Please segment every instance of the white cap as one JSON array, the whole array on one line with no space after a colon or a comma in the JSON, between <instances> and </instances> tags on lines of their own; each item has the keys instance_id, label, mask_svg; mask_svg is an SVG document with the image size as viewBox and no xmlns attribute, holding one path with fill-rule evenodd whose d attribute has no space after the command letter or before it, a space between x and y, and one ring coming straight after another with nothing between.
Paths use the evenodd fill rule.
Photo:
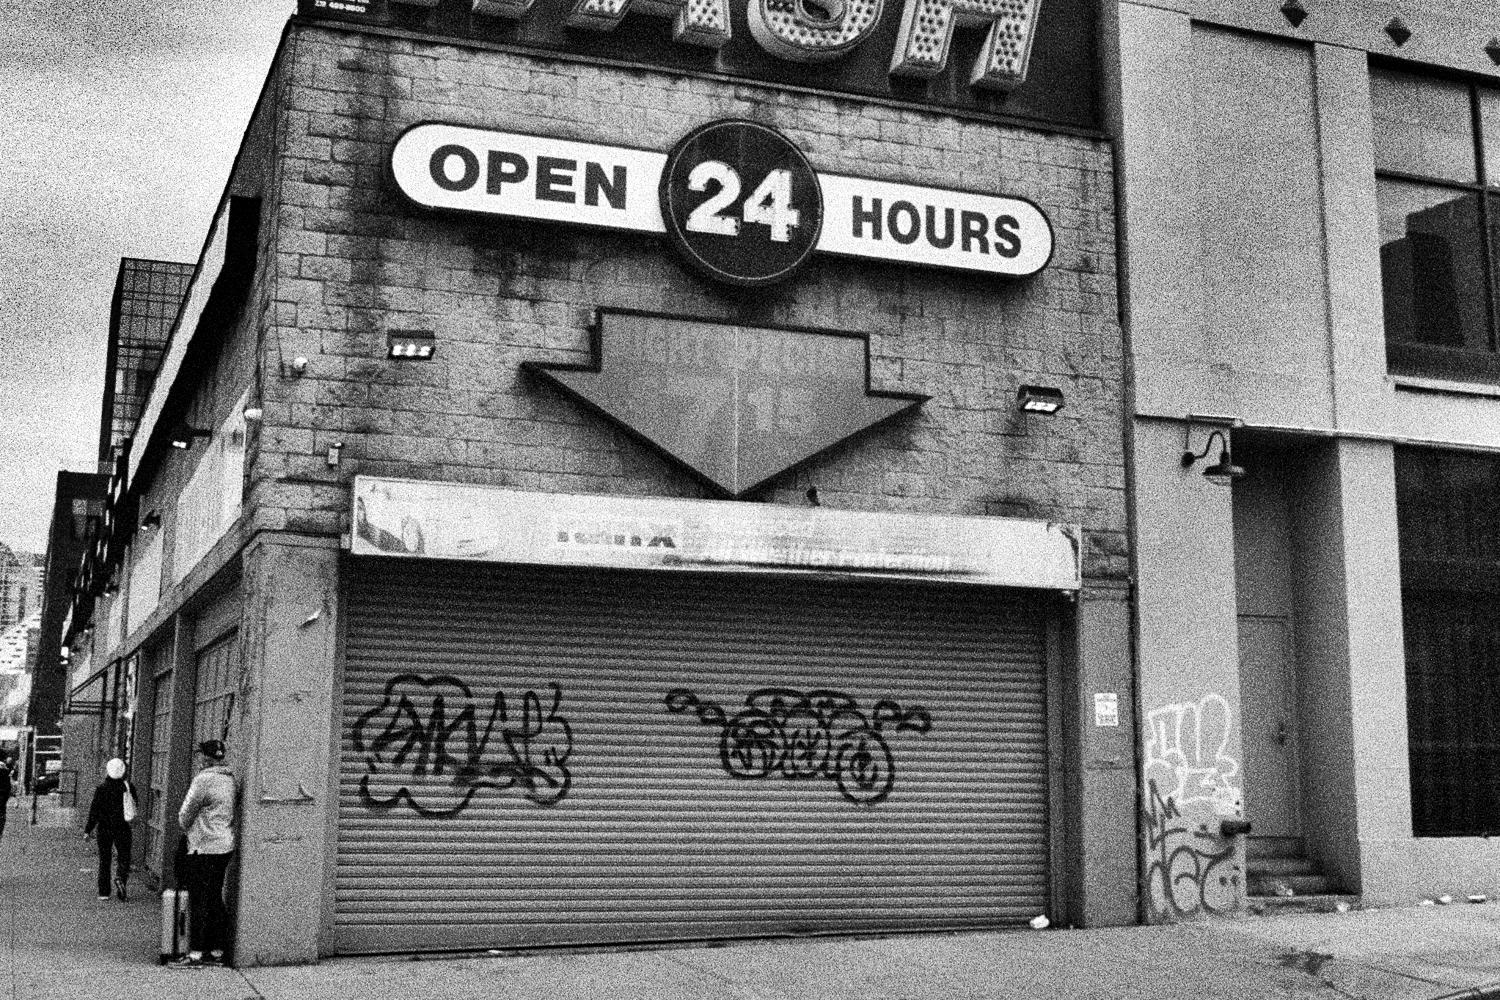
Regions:
<instances>
[{"instance_id":1,"label":"white cap","mask_svg":"<svg viewBox=\"0 0 1500 1000\"><path fill-rule=\"evenodd\" d=\"M106 763L105 768L106 775L110 778L115 779L120 779L124 777L126 769L125 764L120 758L112 758Z\"/></svg>"}]
</instances>

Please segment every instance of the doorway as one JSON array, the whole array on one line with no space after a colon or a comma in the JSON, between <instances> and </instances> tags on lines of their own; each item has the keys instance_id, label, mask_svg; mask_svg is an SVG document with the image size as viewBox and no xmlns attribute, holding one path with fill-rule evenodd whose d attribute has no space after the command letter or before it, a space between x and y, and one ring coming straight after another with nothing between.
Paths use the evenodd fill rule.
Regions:
<instances>
[{"instance_id":1,"label":"doorway","mask_svg":"<svg viewBox=\"0 0 1500 1000\"><path fill-rule=\"evenodd\" d=\"M1256 837L1301 837L1302 831L1300 808L1299 740L1296 706L1296 682L1290 619L1283 615L1241 615L1238 619L1240 692L1241 696L1244 783L1247 814Z\"/></svg>"}]
</instances>

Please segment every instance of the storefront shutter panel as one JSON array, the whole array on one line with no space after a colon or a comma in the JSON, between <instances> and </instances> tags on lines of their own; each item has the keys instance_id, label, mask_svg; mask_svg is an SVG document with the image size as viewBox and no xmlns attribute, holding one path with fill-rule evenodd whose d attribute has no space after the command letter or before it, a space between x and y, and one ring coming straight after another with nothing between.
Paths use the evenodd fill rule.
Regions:
<instances>
[{"instance_id":1,"label":"storefront shutter panel","mask_svg":"<svg viewBox=\"0 0 1500 1000\"><path fill-rule=\"evenodd\" d=\"M859 581L494 567L359 559L352 562L346 653L334 945L342 953L838 932L994 927L1023 922L1047 910L1047 726L1042 611L1038 601L1011 591Z\"/></svg>"}]
</instances>

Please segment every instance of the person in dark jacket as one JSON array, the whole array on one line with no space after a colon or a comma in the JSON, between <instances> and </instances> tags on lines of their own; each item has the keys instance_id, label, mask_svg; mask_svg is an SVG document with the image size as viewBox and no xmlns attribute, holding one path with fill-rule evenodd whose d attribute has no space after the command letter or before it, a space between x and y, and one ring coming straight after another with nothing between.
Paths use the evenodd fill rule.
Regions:
<instances>
[{"instance_id":1,"label":"person in dark jacket","mask_svg":"<svg viewBox=\"0 0 1500 1000\"><path fill-rule=\"evenodd\" d=\"M14 795L13 775L11 761L0 757L0 837L3 837L10 800Z\"/></svg>"},{"instance_id":2,"label":"person in dark jacket","mask_svg":"<svg viewBox=\"0 0 1500 1000\"><path fill-rule=\"evenodd\" d=\"M125 777L125 764L120 758L114 758L105 763L106 779L98 785L93 795L84 833L87 839L96 829L99 862L97 887L99 900L107 900L110 896L112 854L115 860L114 894L122 901L127 901L127 882L130 871L132 850L132 820L127 820L125 814L125 796L127 792L135 802L135 788Z\"/></svg>"}]
</instances>

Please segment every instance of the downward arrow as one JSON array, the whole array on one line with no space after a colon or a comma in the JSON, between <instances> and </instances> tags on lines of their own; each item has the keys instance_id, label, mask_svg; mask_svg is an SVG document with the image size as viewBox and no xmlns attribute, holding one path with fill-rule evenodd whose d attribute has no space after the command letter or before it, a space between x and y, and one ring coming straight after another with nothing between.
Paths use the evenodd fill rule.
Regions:
<instances>
[{"instance_id":1,"label":"downward arrow","mask_svg":"<svg viewBox=\"0 0 1500 1000\"><path fill-rule=\"evenodd\" d=\"M868 377L868 341L862 337L740 326L625 313L603 313L595 330L595 362L587 367L528 362L524 365L664 451L734 498L741 496L777 475L844 440L927 400L924 395L871 392Z\"/></svg>"}]
</instances>

